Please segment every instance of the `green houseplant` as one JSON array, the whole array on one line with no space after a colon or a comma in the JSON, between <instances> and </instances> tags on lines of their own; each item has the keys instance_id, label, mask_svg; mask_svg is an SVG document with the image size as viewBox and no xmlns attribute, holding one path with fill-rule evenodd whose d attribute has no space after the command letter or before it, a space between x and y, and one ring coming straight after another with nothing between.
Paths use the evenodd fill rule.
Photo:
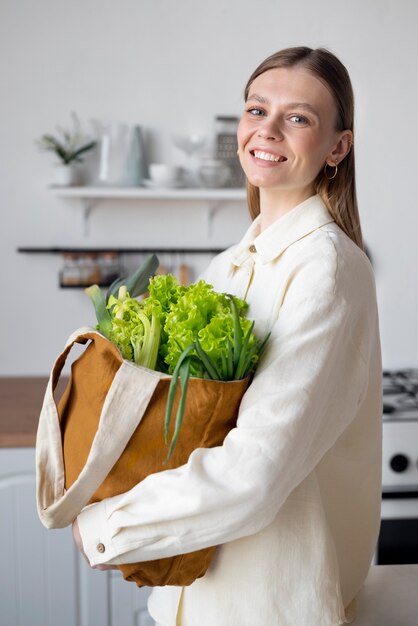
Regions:
<instances>
[{"instance_id":1,"label":"green houseplant","mask_svg":"<svg viewBox=\"0 0 418 626\"><path fill-rule=\"evenodd\" d=\"M74 184L76 171L74 165L83 162L82 156L96 146L97 142L94 140L89 140L82 132L79 120L75 113L71 114L73 124L72 129L68 130L58 126L56 134L46 133L41 136L37 141L37 145L42 151L51 152L59 159L55 169L55 183L61 185L69 185Z\"/></svg>"}]
</instances>

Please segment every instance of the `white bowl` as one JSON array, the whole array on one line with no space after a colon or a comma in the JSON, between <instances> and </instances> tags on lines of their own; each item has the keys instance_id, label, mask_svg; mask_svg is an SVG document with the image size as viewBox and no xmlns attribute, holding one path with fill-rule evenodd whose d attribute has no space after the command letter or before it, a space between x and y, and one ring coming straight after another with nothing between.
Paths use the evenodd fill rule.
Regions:
<instances>
[{"instance_id":1,"label":"white bowl","mask_svg":"<svg viewBox=\"0 0 418 626\"><path fill-rule=\"evenodd\" d=\"M227 183L230 178L230 169L227 164L220 160L208 160L203 162L199 169L199 175L200 179L206 186L214 188L218 187L222 187Z\"/></svg>"},{"instance_id":2,"label":"white bowl","mask_svg":"<svg viewBox=\"0 0 418 626\"><path fill-rule=\"evenodd\" d=\"M149 172L150 178L156 185L167 186L177 183L181 180L182 174L182 168L178 166L174 165L158 163L153 163L149 165Z\"/></svg>"}]
</instances>

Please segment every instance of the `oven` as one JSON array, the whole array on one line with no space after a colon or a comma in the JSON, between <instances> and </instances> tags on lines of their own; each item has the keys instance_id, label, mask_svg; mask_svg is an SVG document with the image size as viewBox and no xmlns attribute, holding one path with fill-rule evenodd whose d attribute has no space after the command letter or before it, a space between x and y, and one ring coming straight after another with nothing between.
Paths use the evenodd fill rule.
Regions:
<instances>
[{"instance_id":1,"label":"oven","mask_svg":"<svg viewBox=\"0 0 418 626\"><path fill-rule=\"evenodd\" d=\"M379 564L418 564L418 369L406 369L394 371L383 371L383 438L382 461L382 496L381 525L375 560Z\"/></svg>"}]
</instances>

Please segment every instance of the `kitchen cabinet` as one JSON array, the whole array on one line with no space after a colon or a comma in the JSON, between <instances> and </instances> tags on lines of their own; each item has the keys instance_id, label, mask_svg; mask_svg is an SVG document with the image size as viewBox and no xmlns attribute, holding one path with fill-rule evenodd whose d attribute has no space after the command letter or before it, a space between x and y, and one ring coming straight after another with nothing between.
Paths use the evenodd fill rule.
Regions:
<instances>
[{"instance_id":1,"label":"kitchen cabinet","mask_svg":"<svg viewBox=\"0 0 418 626\"><path fill-rule=\"evenodd\" d=\"M4 378L0 380L1 411L0 416L0 551L2 558L0 578L0 626L91 626L119 626L123 624L139 626L155 626L145 607L150 590L125 582L117 570L106 571L92 570L87 564L74 545L70 528L51 530L45 529L39 520L36 509L36 487L34 442L42 394L46 384L46 379L26 378L16 379Z\"/></svg>"}]
</instances>

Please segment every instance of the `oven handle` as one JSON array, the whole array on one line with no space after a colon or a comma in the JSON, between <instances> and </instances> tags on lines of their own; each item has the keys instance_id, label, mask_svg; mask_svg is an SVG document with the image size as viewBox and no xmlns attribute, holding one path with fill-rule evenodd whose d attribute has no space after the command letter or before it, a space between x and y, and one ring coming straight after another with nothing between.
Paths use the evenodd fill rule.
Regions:
<instances>
[{"instance_id":1,"label":"oven handle","mask_svg":"<svg viewBox=\"0 0 418 626\"><path fill-rule=\"evenodd\" d=\"M418 491L402 491L396 490L398 491L386 491L382 492L382 500L397 500L414 499L418 499Z\"/></svg>"}]
</instances>

